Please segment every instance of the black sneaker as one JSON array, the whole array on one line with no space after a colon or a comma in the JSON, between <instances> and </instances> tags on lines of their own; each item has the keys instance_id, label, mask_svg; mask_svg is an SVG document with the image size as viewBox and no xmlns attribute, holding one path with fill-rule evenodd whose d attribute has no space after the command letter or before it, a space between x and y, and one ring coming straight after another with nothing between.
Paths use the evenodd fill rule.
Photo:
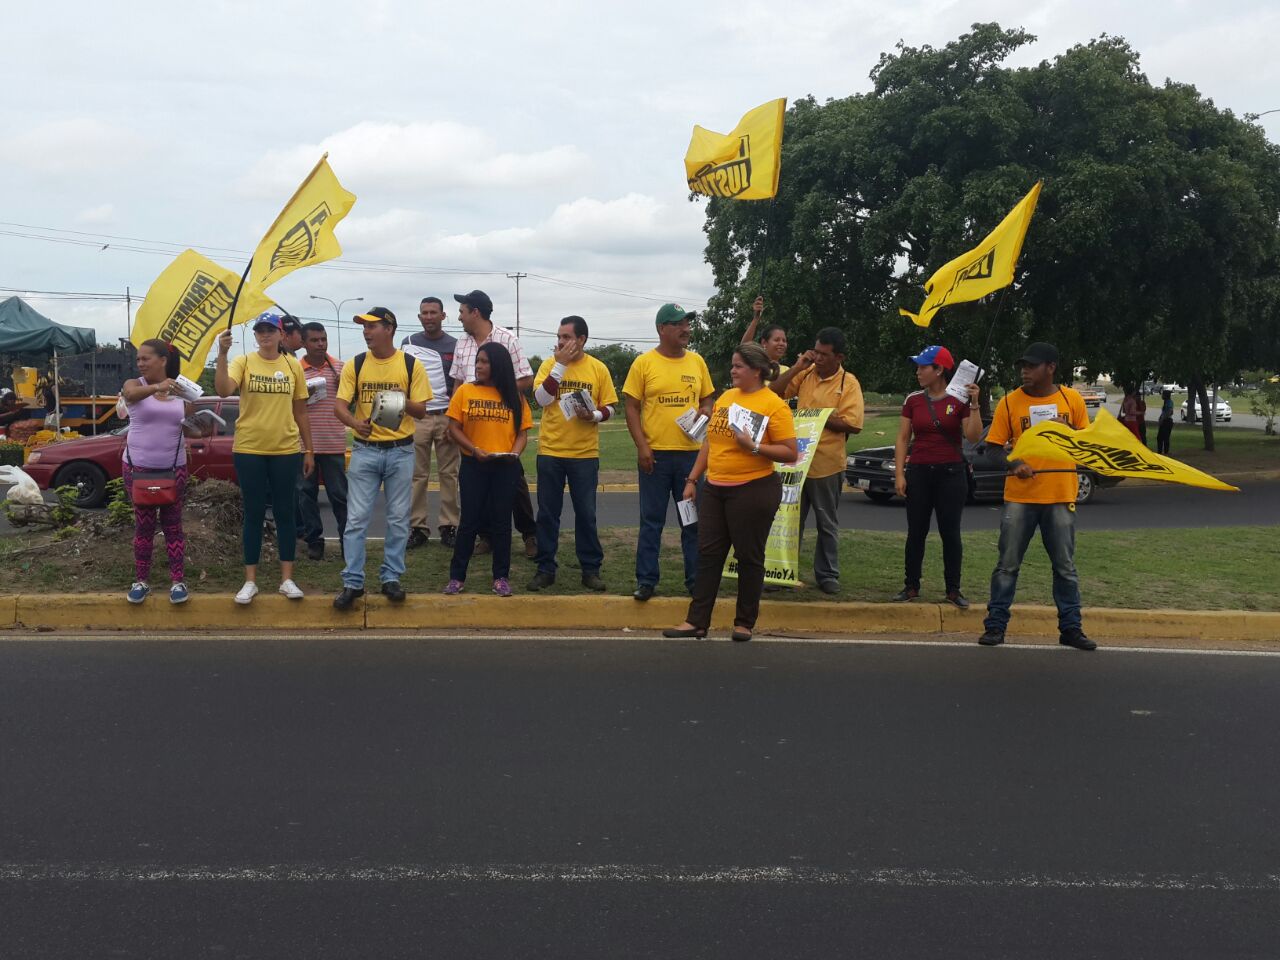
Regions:
<instances>
[{"instance_id":1,"label":"black sneaker","mask_svg":"<svg viewBox=\"0 0 1280 960\"><path fill-rule=\"evenodd\" d=\"M839 582L836 580L826 580L819 583L819 588L822 593L829 595L835 595L839 593Z\"/></svg>"},{"instance_id":2,"label":"black sneaker","mask_svg":"<svg viewBox=\"0 0 1280 960\"><path fill-rule=\"evenodd\" d=\"M1080 628L1071 628L1060 633L1059 644L1086 651L1091 651L1097 649L1097 643L1086 636Z\"/></svg>"},{"instance_id":3,"label":"black sneaker","mask_svg":"<svg viewBox=\"0 0 1280 960\"><path fill-rule=\"evenodd\" d=\"M645 602L652 598L656 591L654 585L648 584L642 584L637 586L633 594L633 598L638 601Z\"/></svg>"},{"instance_id":4,"label":"black sneaker","mask_svg":"<svg viewBox=\"0 0 1280 960\"><path fill-rule=\"evenodd\" d=\"M365 590L347 587L344 587L342 591L334 598L333 605L336 609L345 610L352 606L354 600L365 595Z\"/></svg>"},{"instance_id":5,"label":"black sneaker","mask_svg":"<svg viewBox=\"0 0 1280 960\"><path fill-rule=\"evenodd\" d=\"M915 600L919 596L919 592L917 588L905 587L890 599L894 602L907 602Z\"/></svg>"},{"instance_id":6,"label":"black sneaker","mask_svg":"<svg viewBox=\"0 0 1280 960\"><path fill-rule=\"evenodd\" d=\"M603 592L607 590L607 585L600 576L598 572L583 573L581 580L582 585L588 589L598 592Z\"/></svg>"},{"instance_id":7,"label":"black sneaker","mask_svg":"<svg viewBox=\"0 0 1280 960\"><path fill-rule=\"evenodd\" d=\"M456 528L452 526L439 527L439 539L442 546L450 549L454 548L456 541Z\"/></svg>"},{"instance_id":8,"label":"black sneaker","mask_svg":"<svg viewBox=\"0 0 1280 960\"><path fill-rule=\"evenodd\" d=\"M405 600L406 594L399 582L394 580L385 582L381 586L381 593L387 597L392 602L399 603Z\"/></svg>"},{"instance_id":9,"label":"black sneaker","mask_svg":"<svg viewBox=\"0 0 1280 960\"><path fill-rule=\"evenodd\" d=\"M1004 643L1005 639L1004 631L996 628L988 628L978 640L978 643L985 646L996 646Z\"/></svg>"},{"instance_id":10,"label":"black sneaker","mask_svg":"<svg viewBox=\"0 0 1280 960\"><path fill-rule=\"evenodd\" d=\"M538 571L526 586L529 591L536 592L544 588L552 586L555 582L555 575L540 571Z\"/></svg>"},{"instance_id":11,"label":"black sneaker","mask_svg":"<svg viewBox=\"0 0 1280 960\"><path fill-rule=\"evenodd\" d=\"M429 536L427 532L419 528L414 528L408 538L407 545L407 549L414 549L423 546L429 542Z\"/></svg>"},{"instance_id":12,"label":"black sneaker","mask_svg":"<svg viewBox=\"0 0 1280 960\"><path fill-rule=\"evenodd\" d=\"M324 558L324 541L319 541L307 544L307 555L309 560L316 561L322 561Z\"/></svg>"},{"instance_id":13,"label":"black sneaker","mask_svg":"<svg viewBox=\"0 0 1280 960\"><path fill-rule=\"evenodd\" d=\"M959 590L947 591L946 600L961 610L966 610L970 608L970 603Z\"/></svg>"}]
</instances>

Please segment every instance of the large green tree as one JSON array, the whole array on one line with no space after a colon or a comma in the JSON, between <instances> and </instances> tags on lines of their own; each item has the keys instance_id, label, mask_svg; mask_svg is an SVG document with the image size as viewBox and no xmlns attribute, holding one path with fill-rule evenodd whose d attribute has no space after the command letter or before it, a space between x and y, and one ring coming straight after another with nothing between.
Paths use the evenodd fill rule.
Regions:
<instances>
[{"instance_id":1,"label":"large green tree","mask_svg":"<svg viewBox=\"0 0 1280 960\"><path fill-rule=\"evenodd\" d=\"M1255 124L1222 111L1184 84L1153 85L1140 70L1137 54L1121 39L1104 37L1029 68L1004 67L1008 55L1034 38L1023 31L980 24L944 48L900 46L873 67L871 92L821 104L801 99L788 110L779 195L775 203L710 200L705 227L717 291L698 331L698 344L713 364L725 364L760 286L766 225L770 223L765 291L771 319L786 326L793 346L803 349L820 326L839 325L851 338L850 364L869 388L902 389L912 382L903 358L928 342L940 342L976 359L994 321L993 345L985 360L1006 385L1016 379L1014 362L1028 339L1047 339L1059 345L1067 380L1076 368L1135 381L1151 374L1197 386L1229 379L1242 366L1275 365L1280 337L1280 151ZM1045 183L1013 287L984 301L947 307L925 331L897 315L898 307L919 308L923 282L938 266L970 247L1001 219L1038 179Z\"/></svg>"}]
</instances>

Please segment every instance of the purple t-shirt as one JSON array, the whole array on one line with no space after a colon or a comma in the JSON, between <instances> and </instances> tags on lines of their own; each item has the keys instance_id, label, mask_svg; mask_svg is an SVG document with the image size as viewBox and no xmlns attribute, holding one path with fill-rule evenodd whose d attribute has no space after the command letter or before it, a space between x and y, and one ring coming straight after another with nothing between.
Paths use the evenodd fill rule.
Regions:
<instances>
[{"instance_id":1,"label":"purple t-shirt","mask_svg":"<svg viewBox=\"0 0 1280 960\"><path fill-rule=\"evenodd\" d=\"M153 395L128 405L130 425L126 437L128 460L136 467L150 469L168 469L173 467L176 452L179 467L186 462L185 444L180 444L179 438L182 430L182 421L185 417L185 403L178 396L162 401ZM138 382L146 385L145 379L139 378Z\"/></svg>"}]
</instances>

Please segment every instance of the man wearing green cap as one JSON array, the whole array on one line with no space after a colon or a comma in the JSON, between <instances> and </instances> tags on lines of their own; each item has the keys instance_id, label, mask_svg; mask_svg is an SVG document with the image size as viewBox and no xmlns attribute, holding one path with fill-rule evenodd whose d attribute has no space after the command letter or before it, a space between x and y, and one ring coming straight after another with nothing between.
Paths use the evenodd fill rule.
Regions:
<instances>
[{"instance_id":1,"label":"man wearing green cap","mask_svg":"<svg viewBox=\"0 0 1280 960\"><path fill-rule=\"evenodd\" d=\"M707 365L701 356L688 350L693 313L671 303L663 305L655 315L659 346L635 358L623 387L626 422L637 448L638 480L641 513L636 558L636 600L646 601L654 595L659 577L658 555L669 499L679 503L686 480L694 465L701 442L686 435L676 420L691 409L707 417L711 414L713 387ZM682 526L681 537L686 589L691 587L696 573L697 553L697 524Z\"/></svg>"}]
</instances>

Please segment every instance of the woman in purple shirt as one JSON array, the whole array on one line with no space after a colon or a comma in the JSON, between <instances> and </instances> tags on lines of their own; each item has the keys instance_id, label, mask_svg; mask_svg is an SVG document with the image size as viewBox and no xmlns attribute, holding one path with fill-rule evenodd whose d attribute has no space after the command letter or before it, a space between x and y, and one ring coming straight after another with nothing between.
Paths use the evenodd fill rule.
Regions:
<instances>
[{"instance_id":1,"label":"woman in purple shirt","mask_svg":"<svg viewBox=\"0 0 1280 960\"><path fill-rule=\"evenodd\" d=\"M173 392L182 361L176 350L159 339L148 339L141 344L137 353L139 379L127 381L121 391L128 408L130 425L126 437L123 471L124 486L127 493L131 493L134 470L175 470L177 499L174 504L159 507L134 505L135 519L134 553L135 561L135 581L126 595L130 603L142 603L150 593L149 579L157 519L164 532L171 580L170 601L175 604L188 600L188 590L184 581L185 540L181 520L188 476L185 445L182 440L189 405Z\"/></svg>"}]
</instances>

